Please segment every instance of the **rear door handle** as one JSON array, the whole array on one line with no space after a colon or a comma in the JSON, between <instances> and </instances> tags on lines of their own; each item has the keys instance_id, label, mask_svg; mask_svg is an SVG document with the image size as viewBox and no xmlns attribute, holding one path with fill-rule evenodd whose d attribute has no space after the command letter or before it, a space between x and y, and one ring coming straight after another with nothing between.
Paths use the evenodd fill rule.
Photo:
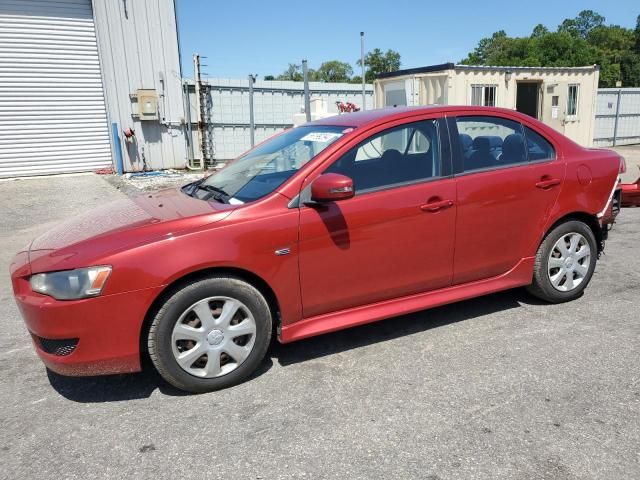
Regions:
<instances>
[{"instance_id":1,"label":"rear door handle","mask_svg":"<svg viewBox=\"0 0 640 480\"><path fill-rule=\"evenodd\" d=\"M535 184L537 188L539 188L545 190L549 189L560 184L562 180L555 178L546 178L548 179L541 180Z\"/></svg>"},{"instance_id":2,"label":"rear door handle","mask_svg":"<svg viewBox=\"0 0 640 480\"><path fill-rule=\"evenodd\" d=\"M455 203L451 200L439 200L435 201L431 201L425 204L420 206L421 210L426 211L424 212L434 213L444 209L452 207Z\"/></svg>"}]
</instances>

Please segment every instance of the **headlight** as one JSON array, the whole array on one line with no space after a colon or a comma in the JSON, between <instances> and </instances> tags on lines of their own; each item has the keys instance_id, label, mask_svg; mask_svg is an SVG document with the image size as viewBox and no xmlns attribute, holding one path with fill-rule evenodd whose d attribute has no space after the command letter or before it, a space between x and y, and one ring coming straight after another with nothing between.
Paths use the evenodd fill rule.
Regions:
<instances>
[{"instance_id":1,"label":"headlight","mask_svg":"<svg viewBox=\"0 0 640 480\"><path fill-rule=\"evenodd\" d=\"M111 272L111 266L96 266L86 268L64 271L42 273L36 274L30 277L30 284L33 291L39 293L50 296L59 300L67 300L98 296L101 292Z\"/></svg>"}]
</instances>

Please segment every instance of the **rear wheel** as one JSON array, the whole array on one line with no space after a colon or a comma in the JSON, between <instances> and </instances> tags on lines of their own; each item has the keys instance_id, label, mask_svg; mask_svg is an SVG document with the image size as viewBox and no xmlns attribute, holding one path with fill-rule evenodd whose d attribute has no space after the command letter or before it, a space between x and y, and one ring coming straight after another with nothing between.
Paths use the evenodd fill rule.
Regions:
<instances>
[{"instance_id":1,"label":"rear wheel","mask_svg":"<svg viewBox=\"0 0 640 480\"><path fill-rule=\"evenodd\" d=\"M263 358L270 342L272 327L271 311L263 295L254 287L241 279L229 277L212 277L196 281L181 289L168 298L155 317L149 330L148 343L149 353L155 367L166 381L180 389L192 392L206 392L228 387L241 382L255 370Z\"/></svg>"},{"instance_id":2,"label":"rear wheel","mask_svg":"<svg viewBox=\"0 0 640 480\"><path fill-rule=\"evenodd\" d=\"M594 272L598 253L596 239L590 227L581 221L573 220L558 225L550 232L539 247L535 261L533 283L528 287L528 291L535 296L549 302L556 303L569 301L579 297L588 284Z\"/></svg>"}]
</instances>

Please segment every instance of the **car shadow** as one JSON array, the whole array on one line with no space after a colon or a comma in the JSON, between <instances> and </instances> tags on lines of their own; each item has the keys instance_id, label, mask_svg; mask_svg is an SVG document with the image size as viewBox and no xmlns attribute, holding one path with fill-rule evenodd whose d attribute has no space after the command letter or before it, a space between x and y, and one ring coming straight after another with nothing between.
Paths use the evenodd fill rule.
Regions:
<instances>
[{"instance_id":1,"label":"car shadow","mask_svg":"<svg viewBox=\"0 0 640 480\"><path fill-rule=\"evenodd\" d=\"M48 369L47 374L49 382L56 392L68 400L81 403L99 403L123 401L148 398L154 391L158 390L164 395L177 397L194 395L178 389L167 383L157 372L148 359L143 361L143 368L141 372L129 374L80 377L72 377L60 375ZM273 361L268 357L246 381L253 379L265 373L273 366Z\"/></svg>"},{"instance_id":2,"label":"car shadow","mask_svg":"<svg viewBox=\"0 0 640 480\"><path fill-rule=\"evenodd\" d=\"M290 344L283 345L274 340L266 359L261 365L246 381L261 376L269 370L275 362L283 366L290 365L413 334L498 312L521 307L521 304L537 305L543 303L527 294L523 289L515 289L472 299L445 306L439 307L315 337ZM138 373L118 375L86 377L65 377L47 369L47 376L52 387L62 396L71 401L83 403L113 402L147 398L156 390L167 396L184 396L191 395L166 383L146 359L143 363L143 371Z\"/></svg>"},{"instance_id":3,"label":"car shadow","mask_svg":"<svg viewBox=\"0 0 640 480\"><path fill-rule=\"evenodd\" d=\"M60 375L47 369L47 376L52 387L61 395L69 400L82 403L94 403L123 401L147 398L157 389L166 395L177 396L185 395L185 393L173 387L165 382L153 368L144 368L142 372L130 374L80 377L71 377Z\"/></svg>"},{"instance_id":4,"label":"car shadow","mask_svg":"<svg viewBox=\"0 0 640 480\"><path fill-rule=\"evenodd\" d=\"M281 365L285 366L343 352L349 350L417 333L509 309L520 308L522 304L529 305L540 305L545 303L528 294L524 289L514 289L421 311L327 334L284 345L276 342L270 352L272 358Z\"/></svg>"}]
</instances>

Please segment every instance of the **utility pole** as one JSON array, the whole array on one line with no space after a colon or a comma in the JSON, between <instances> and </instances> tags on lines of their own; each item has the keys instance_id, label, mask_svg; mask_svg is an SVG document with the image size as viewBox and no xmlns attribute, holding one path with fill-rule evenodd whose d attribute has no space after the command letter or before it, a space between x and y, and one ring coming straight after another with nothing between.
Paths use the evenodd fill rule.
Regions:
<instances>
[{"instance_id":1,"label":"utility pole","mask_svg":"<svg viewBox=\"0 0 640 480\"><path fill-rule=\"evenodd\" d=\"M365 77L365 65L364 60L365 56L364 43L364 32L362 31L360 32L361 44L361 66L362 88L362 106L361 108L363 111L366 110L366 99L365 82L366 84Z\"/></svg>"},{"instance_id":2,"label":"utility pole","mask_svg":"<svg viewBox=\"0 0 640 480\"><path fill-rule=\"evenodd\" d=\"M193 55L194 66L195 88L198 134L198 141L201 157L200 166L204 171L208 168L213 157L213 150L210 126L210 107L209 84L202 80L203 73L201 68L206 65L201 62L201 59L206 59L207 57L197 54Z\"/></svg>"},{"instance_id":3,"label":"utility pole","mask_svg":"<svg viewBox=\"0 0 640 480\"><path fill-rule=\"evenodd\" d=\"M203 117L201 93L202 86L201 79L201 72L200 55L196 53L193 54L195 89L196 115L196 120L198 131L198 142L200 157L200 168L205 169L204 135L203 134Z\"/></svg>"},{"instance_id":4,"label":"utility pole","mask_svg":"<svg viewBox=\"0 0 640 480\"><path fill-rule=\"evenodd\" d=\"M308 67L307 60L303 58L302 63L304 89L304 106L306 119L307 123L311 121L310 102L309 81L308 76Z\"/></svg>"},{"instance_id":5,"label":"utility pole","mask_svg":"<svg viewBox=\"0 0 640 480\"><path fill-rule=\"evenodd\" d=\"M255 147L255 133L254 110L254 101L253 85L256 79L257 75L250 74L248 75L249 87L249 104L250 126L249 124L250 130L250 140L251 148Z\"/></svg>"}]
</instances>

